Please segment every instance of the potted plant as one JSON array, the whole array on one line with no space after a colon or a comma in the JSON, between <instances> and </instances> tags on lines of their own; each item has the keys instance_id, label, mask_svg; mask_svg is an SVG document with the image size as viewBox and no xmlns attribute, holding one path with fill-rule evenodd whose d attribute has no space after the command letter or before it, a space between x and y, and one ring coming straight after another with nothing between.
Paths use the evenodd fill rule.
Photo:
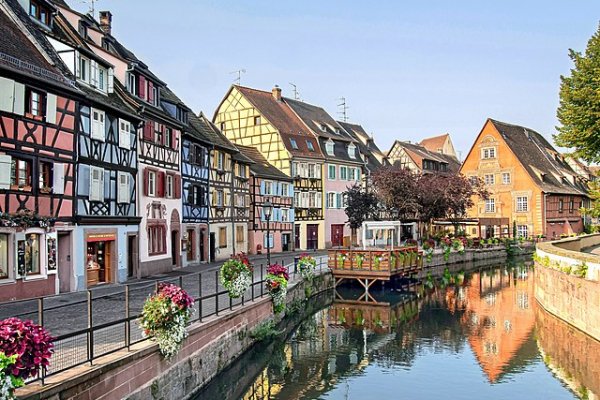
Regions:
<instances>
[{"instance_id":1,"label":"potted plant","mask_svg":"<svg viewBox=\"0 0 600 400\"><path fill-rule=\"evenodd\" d=\"M286 268L278 264L274 264L267 267L266 284L267 290L273 301L273 309L276 314L283 312L285 308L289 275Z\"/></svg>"},{"instance_id":2,"label":"potted plant","mask_svg":"<svg viewBox=\"0 0 600 400\"><path fill-rule=\"evenodd\" d=\"M140 321L140 325L143 331L143 335L157 342L161 353L167 358L174 356L179 350L183 341L187 336L187 332L186 327L193 311L194 299L188 295L186 291L176 285L161 283L156 294L149 297L144 304Z\"/></svg>"},{"instance_id":3,"label":"potted plant","mask_svg":"<svg viewBox=\"0 0 600 400\"><path fill-rule=\"evenodd\" d=\"M243 295L249 288L252 283L253 277L253 267L245 253L240 253L226 261L221 267L219 275L220 281L224 288L228 290L230 298L237 298Z\"/></svg>"},{"instance_id":4,"label":"potted plant","mask_svg":"<svg viewBox=\"0 0 600 400\"><path fill-rule=\"evenodd\" d=\"M426 259L428 263L432 261L435 246L435 242L433 239L429 238L423 242L423 249Z\"/></svg>"}]
</instances>

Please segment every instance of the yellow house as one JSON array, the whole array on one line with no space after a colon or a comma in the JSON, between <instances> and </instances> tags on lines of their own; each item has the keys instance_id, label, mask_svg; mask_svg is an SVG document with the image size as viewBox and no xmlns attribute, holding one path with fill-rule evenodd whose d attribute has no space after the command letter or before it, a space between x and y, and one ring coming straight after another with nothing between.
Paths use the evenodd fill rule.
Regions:
<instances>
[{"instance_id":1,"label":"yellow house","mask_svg":"<svg viewBox=\"0 0 600 400\"><path fill-rule=\"evenodd\" d=\"M476 139L463 164L460 172L467 177L478 177L483 181L490 194L487 200L477 198L475 204L468 212L468 217L479 219L481 232L474 228L468 233L475 236L489 237L500 236L512 236L515 224L517 236L528 237L543 235L554 237L583 231L583 221L578 209L588 201L585 183L565 160L543 136L529 128L488 119Z\"/></svg>"},{"instance_id":2,"label":"yellow house","mask_svg":"<svg viewBox=\"0 0 600 400\"><path fill-rule=\"evenodd\" d=\"M237 144L256 148L272 165L293 178L294 182L295 248L304 250L325 248L324 197L323 173L325 160L317 139L287 104L286 98L282 97L280 88L274 87L270 92L245 87L233 84L215 111L213 120L228 139Z\"/></svg>"}]
</instances>

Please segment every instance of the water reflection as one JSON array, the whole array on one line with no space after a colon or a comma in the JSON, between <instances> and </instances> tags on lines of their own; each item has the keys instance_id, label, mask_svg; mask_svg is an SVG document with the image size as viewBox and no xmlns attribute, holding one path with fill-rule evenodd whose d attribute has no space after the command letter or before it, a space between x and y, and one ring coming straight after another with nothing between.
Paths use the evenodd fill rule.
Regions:
<instances>
[{"instance_id":1,"label":"water reflection","mask_svg":"<svg viewBox=\"0 0 600 400\"><path fill-rule=\"evenodd\" d=\"M556 347L557 324L548 322L536 309L533 291L533 270L522 266L478 271L471 274L454 276L450 285L422 291L417 295L384 290L372 292L375 302L358 301L362 292L351 288L337 291L332 304L302 321L286 340L247 353L239 364L247 364L253 367L241 367L246 373L236 370L222 374L196 399L320 399L425 398L482 399L527 398L572 399L580 386L588 393L597 393L597 389L590 380L594 373L576 375L570 391L543 362L535 340L536 316L538 325L537 337L551 362L561 363L561 355L568 356L568 345ZM595 361L594 366L600 365L600 350L579 338L584 363ZM572 333L564 334L565 340L573 340Z\"/></svg>"}]
</instances>

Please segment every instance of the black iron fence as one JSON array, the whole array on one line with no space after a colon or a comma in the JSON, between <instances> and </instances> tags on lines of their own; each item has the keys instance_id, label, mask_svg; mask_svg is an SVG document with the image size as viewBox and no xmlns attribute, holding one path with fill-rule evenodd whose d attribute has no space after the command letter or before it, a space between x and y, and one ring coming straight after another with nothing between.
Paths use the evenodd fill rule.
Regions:
<instances>
[{"instance_id":1,"label":"black iron fence","mask_svg":"<svg viewBox=\"0 0 600 400\"><path fill-rule=\"evenodd\" d=\"M139 319L144 303L148 297L156 293L160 283L173 283L183 288L195 301L194 310L189 323L198 322L227 310L232 310L258 298L268 295L265 285L266 266L261 264L254 268L252 285L240 298L232 299L220 283L218 270L185 274L179 276L139 283L114 286L101 291L96 289L62 295L51 296L0 304L0 318L13 317L31 320L45 327L54 337L54 350L48 370L30 382L41 380L43 385L45 378L84 364L92 365L97 358L125 349L146 339L139 325ZM281 259L280 264L287 267L291 283L302 278L294 263L287 264ZM324 270L328 270L326 256L317 257L317 273L321 274Z\"/></svg>"}]
</instances>

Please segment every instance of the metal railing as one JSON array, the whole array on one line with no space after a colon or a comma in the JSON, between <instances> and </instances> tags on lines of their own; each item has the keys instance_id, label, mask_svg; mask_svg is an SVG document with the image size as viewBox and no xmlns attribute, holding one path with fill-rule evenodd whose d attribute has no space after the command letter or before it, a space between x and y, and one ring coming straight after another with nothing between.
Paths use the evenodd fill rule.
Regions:
<instances>
[{"instance_id":1,"label":"metal railing","mask_svg":"<svg viewBox=\"0 0 600 400\"><path fill-rule=\"evenodd\" d=\"M54 350L48 370L28 382L40 381L43 385L45 378L85 364L93 365L96 359L124 349L129 349L133 345L146 340L139 325L139 319L145 300L157 292L160 283L172 283L184 288L195 301L194 310L189 323L201 322L206 318L243 306L246 302L261 298L268 295L265 285L266 266L261 264L254 267L252 286L239 298L233 300L219 282L219 271L195 272L176 277L106 288L108 293L97 295L98 289L0 304L0 319L7 317L15 317L32 320L45 327L54 337ZM280 264L286 266L292 283L302 278L294 263L287 265L281 259ZM317 260L317 270L319 274L328 269L326 256L319 256Z\"/></svg>"}]
</instances>

